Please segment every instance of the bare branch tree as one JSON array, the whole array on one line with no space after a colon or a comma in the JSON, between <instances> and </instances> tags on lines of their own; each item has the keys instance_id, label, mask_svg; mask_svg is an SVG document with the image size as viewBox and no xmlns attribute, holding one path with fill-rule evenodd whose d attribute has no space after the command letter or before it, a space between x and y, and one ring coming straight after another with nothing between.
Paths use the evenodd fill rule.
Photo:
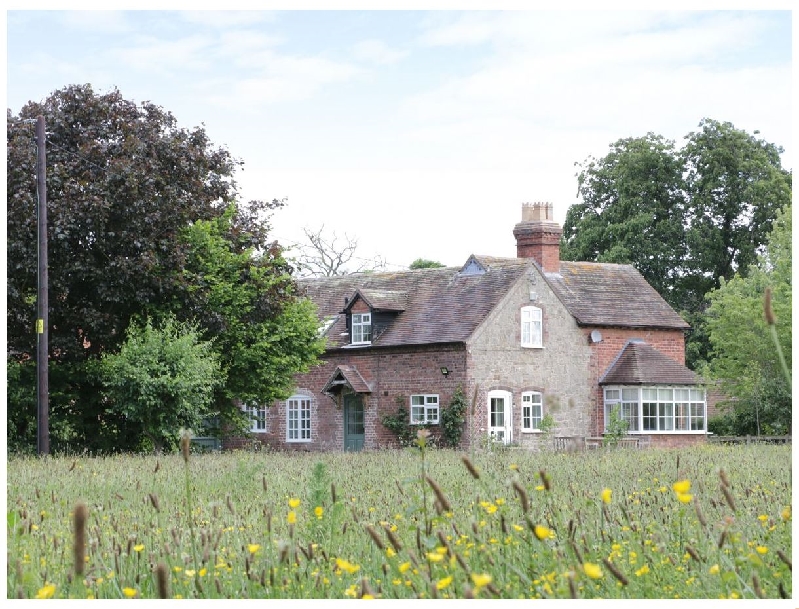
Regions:
<instances>
[{"instance_id":1,"label":"bare branch tree","mask_svg":"<svg viewBox=\"0 0 799 609\"><path fill-rule=\"evenodd\" d=\"M335 231L326 233L324 224L317 229L302 228L307 242L297 247L299 254L294 261L298 275L308 277L337 276L360 272L376 271L384 269L386 264L382 257L378 256L373 259L366 259L357 257L356 252L358 244L357 238L345 234L342 240Z\"/></svg>"}]
</instances>

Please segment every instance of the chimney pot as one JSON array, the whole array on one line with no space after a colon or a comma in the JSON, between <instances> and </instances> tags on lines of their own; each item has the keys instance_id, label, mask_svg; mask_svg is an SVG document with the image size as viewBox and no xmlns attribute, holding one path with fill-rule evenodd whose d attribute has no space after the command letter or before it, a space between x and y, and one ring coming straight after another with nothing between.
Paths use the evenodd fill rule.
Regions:
<instances>
[{"instance_id":1,"label":"chimney pot","mask_svg":"<svg viewBox=\"0 0 799 609\"><path fill-rule=\"evenodd\" d=\"M544 272L559 272L560 263L559 256L559 248L562 229L554 220L553 204L544 202L522 203L522 221L516 225L513 232L517 243L517 258L533 258Z\"/></svg>"}]
</instances>

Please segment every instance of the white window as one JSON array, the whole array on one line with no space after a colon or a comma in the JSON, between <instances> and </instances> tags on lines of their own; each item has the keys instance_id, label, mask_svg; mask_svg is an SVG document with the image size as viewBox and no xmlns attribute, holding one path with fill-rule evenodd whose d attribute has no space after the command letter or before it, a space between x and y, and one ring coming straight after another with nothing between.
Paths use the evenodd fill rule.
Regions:
<instances>
[{"instance_id":1,"label":"white window","mask_svg":"<svg viewBox=\"0 0 799 609\"><path fill-rule=\"evenodd\" d=\"M543 403L542 394L538 392L524 392L522 395L522 431L528 432L540 430L540 425L543 418Z\"/></svg>"},{"instance_id":2,"label":"white window","mask_svg":"<svg viewBox=\"0 0 799 609\"><path fill-rule=\"evenodd\" d=\"M521 307L521 346L529 348L541 348L543 344L542 311L540 308L532 306Z\"/></svg>"},{"instance_id":3,"label":"white window","mask_svg":"<svg viewBox=\"0 0 799 609\"><path fill-rule=\"evenodd\" d=\"M618 408L620 416L629 423L629 432L656 432L660 433L701 432L706 431L706 399L704 390L696 387L609 387L604 389L605 405L605 425L609 421L610 413L614 408Z\"/></svg>"},{"instance_id":4,"label":"white window","mask_svg":"<svg viewBox=\"0 0 799 609\"><path fill-rule=\"evenodd\" d=\"M371 313L352 313L352 344L369 344L371 341Z\"/></svg>"},{"instance_id":5,"label":"white window","mask_svg":"<svg viewBox=\"0 0 799 609\"><path fill-rule=\"evenodd\" d=\"M286 401L287 419L287 442L307 442L311 441L311 398L297 395L290 398Z\"/></svg>"},{"instance_id":6,"label":"white window","mask_svg":"<svg viewBox=\"0 0 799 609\"><path fill-rule=\"evenodd\" d=\"M251 424L250 431L256 433L265 433L267 430L267 421L266 417L267 407L265 406L254 404L243 405L242 410L251 418Z\"/></svg>"},{"instance_id":7,"label":"white window","mask_svg":"<svg viewBox=\"0 0 799 609\"><path fill-rule=\"evenodd\" d=\"M410 420L410 424L418 425L419 424L439 424L439 395L411 395Z\"/></svg>"}]
</instances>

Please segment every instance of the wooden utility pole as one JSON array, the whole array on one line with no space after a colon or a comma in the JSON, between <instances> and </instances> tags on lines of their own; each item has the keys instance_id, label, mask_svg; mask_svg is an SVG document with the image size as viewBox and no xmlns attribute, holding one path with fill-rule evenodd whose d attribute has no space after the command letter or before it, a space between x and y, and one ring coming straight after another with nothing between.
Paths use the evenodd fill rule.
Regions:
<instances>
[{"instance_id":1,"label":"wooden utility pole","mask_svg":"<svg viewBox=\"0 0 799 609\"><path fill-rule=\"evenodd\" d=\"M49 454L49 397L48 374L48 284L47 237L46 154L45 146L46 140L45 119L40 114L37 118L36 127L37 166L37 195L38 275L37 318L36 322L37 344L37 452L40 456Z\"/></svg>"}]
</instances>

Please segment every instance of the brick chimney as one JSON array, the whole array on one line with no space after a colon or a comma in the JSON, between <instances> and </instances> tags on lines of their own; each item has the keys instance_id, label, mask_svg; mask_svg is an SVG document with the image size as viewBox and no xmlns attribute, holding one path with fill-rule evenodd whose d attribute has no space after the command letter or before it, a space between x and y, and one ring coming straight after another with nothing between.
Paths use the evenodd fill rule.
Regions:
<instances>
[{"instance_id":1,"label":"brick chimney","mask_svg":"<svg viewBox=\"0 0 799 609\"><path fill-rule=\"evenodd\" d=\"M541 267L544 272L559 272L559 246L562 229L553 219L553 203L534 202L536 203L522 203L522 221L515 226L513 231L517 244L517 258L533 258Z\"/></svg>"}]
</instances>

